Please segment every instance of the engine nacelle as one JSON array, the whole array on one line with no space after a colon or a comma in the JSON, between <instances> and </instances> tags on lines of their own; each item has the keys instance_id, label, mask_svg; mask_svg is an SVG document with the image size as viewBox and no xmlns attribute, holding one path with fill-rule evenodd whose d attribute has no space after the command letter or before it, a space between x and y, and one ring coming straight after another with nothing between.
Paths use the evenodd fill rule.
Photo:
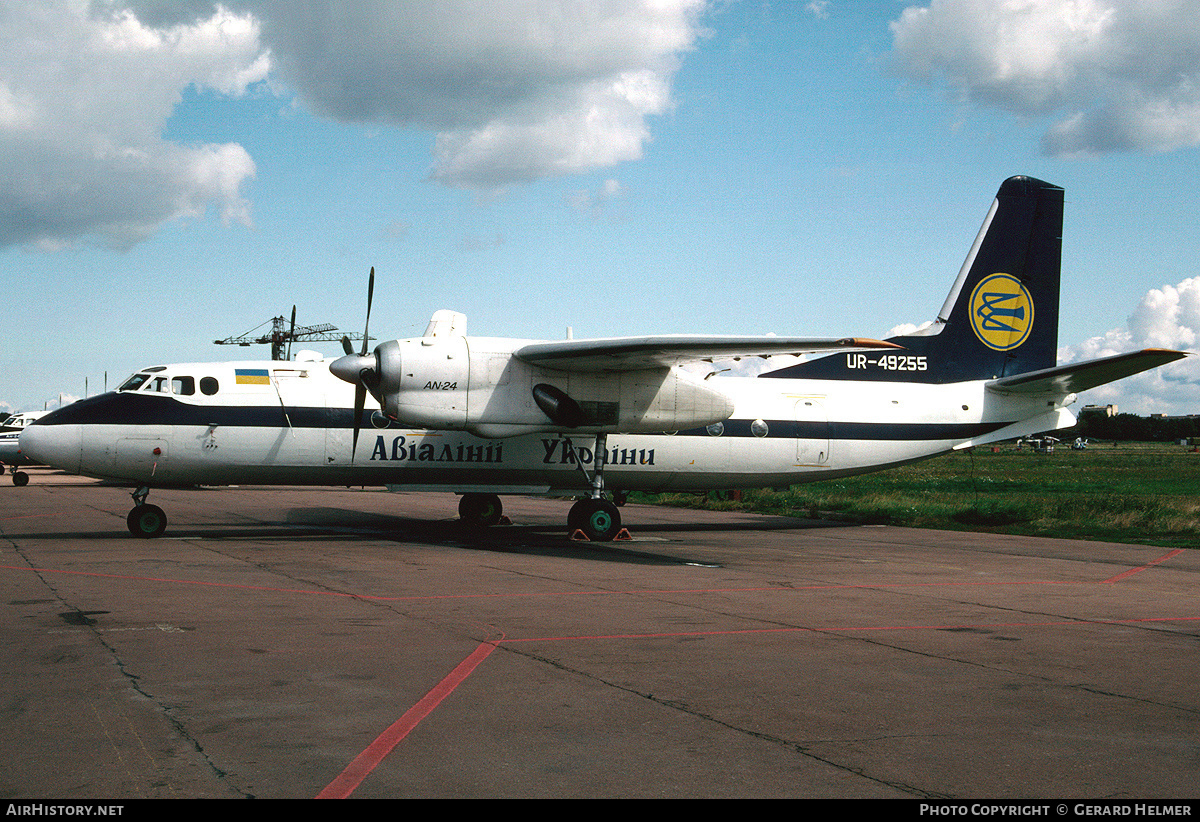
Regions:
<instances>
[{"instance_id":1,"label":"engine nacelle","mask_svg":"<svg viewBox=\"0 0 1200 822\"><path fill-rule=\"evenodd\" d=\"M379 375L378 394L385 415L407 426L438 429L463 429L467 422L470 369L470 359L466 336L429 336L420 338L385 342L376 348Z\"/></svg>"},{"instance_id":2,"label":"engine nacelle","mask_svg":"<svg viewBox=\"0 0 1200 822\"><path fill-rule=\"evenodd\" d=\"M373 390L386 416L407 427L468 431L489 439L541 432L600 433L644 433L697 428L727 419L734 411L732 400L695 375L674 367L611 372L558 370L532 365L512 355L523 342L498 338L470 338L460 335L434 336L384 342L375 349Z\"/></svg>"},{"instance_id":3,"label":"engine nacelle","mask_svg":"<svg viewBox=\"0 0 1200 822\"><path fill-rule=\"evenodd\" d=\"M530 368L527 385L533 383L524 395L532 399L532 409L526 404L523 415L544 430L548 422L556 431L647 433L702 427L728 418L734 411L733 400L695 375L677 368L660 368L608 373L560 371L542 368ZM499 421L501 413L483 413L479 423ZM516 398L512 391L504 397L510 402ZM500 411L499 403L493 403L496 412Z\"/></svg>"}]
</instances>

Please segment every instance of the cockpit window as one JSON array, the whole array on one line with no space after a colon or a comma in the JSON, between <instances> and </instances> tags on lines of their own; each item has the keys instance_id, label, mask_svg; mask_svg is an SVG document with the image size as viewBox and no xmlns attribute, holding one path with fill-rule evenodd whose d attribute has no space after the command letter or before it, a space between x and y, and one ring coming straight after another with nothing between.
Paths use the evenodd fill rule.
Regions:
<instances>
[{"instance_id":1,"label":"cockpit window","mask_svg":"<svg viewBox=\"0 0 1200 822\"><path fill-rule=\"evenodd\" d=\"M151 377L146 373L136 373L126 380L118 389L118 391L135 391L142 387L145 382Z\"/></svg>"},{"instance_id":2,"label":"cockpit window","mask_svg":"<svg viewBox=\"0 0 1200 822\"><path fill-rule=\"evenodd\" d=\"M121 384L117 391L140 391L164 393L169 393L181 396L189 396L195 394L196 381L194 377L186 375L169 376L155 373L166 370L162 367L153 367L134 374ZM215 393L215 386L212 391L204 391L208 394ZM204 390L204 383L202 379L200 387Z\"/></svg>"}]
</instances>

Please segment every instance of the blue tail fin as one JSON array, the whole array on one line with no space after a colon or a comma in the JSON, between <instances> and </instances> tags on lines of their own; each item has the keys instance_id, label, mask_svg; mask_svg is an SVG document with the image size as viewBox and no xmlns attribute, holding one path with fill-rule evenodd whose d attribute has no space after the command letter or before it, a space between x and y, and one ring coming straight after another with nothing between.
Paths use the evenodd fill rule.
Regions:
<instances>
[{"instance_id":1,"label":"blue tail fin","mask_svg":"<svg viewBox=\"0 0 1200 822\"><path fill-rule=\"evenodd\" d=\"M935 324L919 332L889 339L907 350L894 353L838 354L760 375L765 378L840 379L942 383L1004 377L1056 366L1063 203L1063 189L1030 177L1012 177L1003 183Z\"/></svg>"}]
</instances>

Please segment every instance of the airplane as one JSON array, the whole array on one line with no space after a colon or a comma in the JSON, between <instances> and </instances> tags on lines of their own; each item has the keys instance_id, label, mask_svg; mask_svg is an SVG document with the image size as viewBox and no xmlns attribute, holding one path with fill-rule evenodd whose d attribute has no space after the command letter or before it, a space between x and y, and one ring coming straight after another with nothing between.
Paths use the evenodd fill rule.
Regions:
<instances>
[{"instance_id":1,"label":"airplane","mask_svg":"<svg viewBox=\"0 0 1200 822\"><path fill-rule=\"evenodd\" d=\"M166 529L166 513L146 501L152 488L206 485L385 486L393 490L452 490L460 494L459 515L466 524L488 526L501 522L503 494L576 496L566 518L571 537L605 542L625 535L618 506L630 491L694 491L784 486L876 471L954 451L1068 427L1078 392L1189 356L1186 352L1151 349L1061 366L1056 363L1064 189L1020 175L1003 182L935 323L922 330L885 340L677 335L548 341L466 336L464 314L438 310L421 338L385 341L368 353L366 330L360 352L343 339L344 356L331 360L304 351L293 361L171 364L141 369L116 390L56 410L24 429L20 447L33 458L63 470L134 486L128 529L138 537L157 537ZM689 371L691 362L820 353L753 377ZM368 282L366 324L369 329L374 270Z\"/></svg>"},{"instance_id":2,"label":"airplane","mask_svg":"<svg viewBox=\"0 0 1200 822\"><path fill-rule=\"evenodd\" d=\"M21 431L34 420L48 412L20 412L10 415L0 423L0 474L6 465L10 467L13 485L23 486L28 483L28 474L17 469L35 463L22 453L19 447L19 438Z\"/></svg>"}]
</instances>

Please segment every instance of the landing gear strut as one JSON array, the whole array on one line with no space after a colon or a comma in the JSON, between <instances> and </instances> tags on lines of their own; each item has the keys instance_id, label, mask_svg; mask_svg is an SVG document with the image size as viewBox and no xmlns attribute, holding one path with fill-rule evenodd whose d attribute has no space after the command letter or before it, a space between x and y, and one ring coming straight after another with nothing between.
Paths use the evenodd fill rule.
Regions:
<instances>
[{"instance_id":1,"label":"landing gear strut","mask_svg":"<svg viewBox=\"0 0 1200 822\"><path fill-rule=\"evenodd\" d=\"M161 535L165 530L167 523L165 512L157 506L145 503L149 493L149 488L142 486L131 493L136 506L127 515L127 526L132 535L142 538L155 538Z\"/></svg>"},{"instance_id":2,"label":"landing gear strut","mask_svg":"<svg viewBox=\"0 0 1200 822\"><path fill-rule=\"evenodd\" d=\"M600 433L596 435L593 453L593 470L590 476L584 464L579 461L579 466L590 486L590 496L574 503L568 514L568 526L573 536L578 530L591 541L612 541L621 530L621 519L619 510L614 503L604 498L604 485L603 472L606 461L606 434ZM568 437L567 442L568 447L575 450Z\"/></svg>"}]
</instances>

